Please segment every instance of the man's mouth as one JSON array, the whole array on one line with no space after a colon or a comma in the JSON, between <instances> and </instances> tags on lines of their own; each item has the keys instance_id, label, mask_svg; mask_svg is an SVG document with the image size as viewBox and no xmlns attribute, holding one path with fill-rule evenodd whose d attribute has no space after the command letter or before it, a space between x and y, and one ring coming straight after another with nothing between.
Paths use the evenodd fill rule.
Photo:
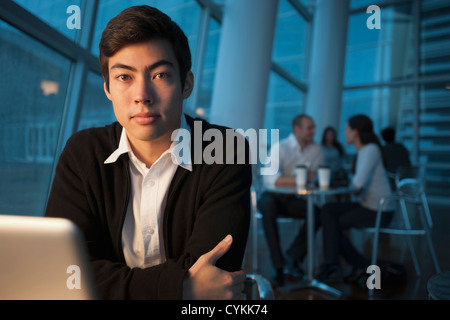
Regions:
<instances>
[{"instance_id":1,"label":"man's mouth","mask_svg":"<svg viewBox=\"0 0 450 320\"><path fill-rule=\"evenodd\" d=\"M160 115L151 113L139 113L132 116L132 120L133 118L138 124L145 125L151 124L158 120L160 117Z\"/></svg>"}]
</instances>

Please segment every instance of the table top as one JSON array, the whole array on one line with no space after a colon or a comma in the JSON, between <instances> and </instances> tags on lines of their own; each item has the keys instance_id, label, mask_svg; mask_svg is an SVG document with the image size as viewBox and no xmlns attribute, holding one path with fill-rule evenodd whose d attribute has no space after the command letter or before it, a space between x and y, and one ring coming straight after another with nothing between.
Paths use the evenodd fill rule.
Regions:
<instances>
[{"instance_id":1,"label":"table top","mask_svg":"<svg viewBox=\"0 0 450 320\"><path fill-rule=\"evenodd\" d=\"M267 187L265 190L270 192L286 194L309 195L333 195L347 193L355 192L356 188L352 186L343 186L324 188L320 188L313 185L303 187Z\"/></svg>"}]
</instances>

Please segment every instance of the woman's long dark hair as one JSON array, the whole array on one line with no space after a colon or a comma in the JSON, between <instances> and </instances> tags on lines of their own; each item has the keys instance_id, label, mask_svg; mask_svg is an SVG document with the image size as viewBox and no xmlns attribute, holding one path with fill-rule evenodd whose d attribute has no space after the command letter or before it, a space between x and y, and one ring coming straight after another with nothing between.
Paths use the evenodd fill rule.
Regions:
<instances>
[{"instance_id":1,"label":"woman's long dark hair","mask_svg":"<svg viewBox=\"0 0 450 320\"><path fill-rule=\"evenodd\" d=\"M362 114L358 114L349 118L347 122L350 128L357 131L359 135L362 144L365 145L371 143L377 144L380 150L382 157L383 163L385 166L385 162L383 148L377 135L374 133L372 120L367 116ZM357 154L354 159L352 171L355 172L356 166Z\"/></svg>"},{"instance_id":2,"label":"woman's long dark hair","mask_svg":"<svg viewBox=\"0 0 450 320\"><path fill-rule=\"evenodd\" d=\"M325 146L326 144L326 136L329 131L333 132L334 136L334 138L332 142L332 144L338 151L341 157L345 155L344 152L344 150L341 144L337 139L337 133L334 127L329 126L324 129L322 137L321 144Z\"/></svg>"}]
</instances>

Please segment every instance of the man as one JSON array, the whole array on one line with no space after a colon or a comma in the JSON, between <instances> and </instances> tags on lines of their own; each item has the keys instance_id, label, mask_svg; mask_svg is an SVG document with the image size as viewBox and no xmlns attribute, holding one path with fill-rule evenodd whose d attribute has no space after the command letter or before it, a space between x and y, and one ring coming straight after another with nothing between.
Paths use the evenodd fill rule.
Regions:
<instances>
[{"instance_id":1,"label":"man","mask_svg":"<svg viewBox=\"0 0 450 320\"><path fill-rule=\"evenodd\" d=\"M403 166L407 167L411 166L410 156L409 152L404 145L395 141L396 132L394 128L388 127L380 131L385 144L383 148L383 154L385 162L387 172L396 173L398 168Z\"/></svg>"},{"instance_id":2,"label":"man","mask_svg":"<svg viewBox=\"0 0 450 320\"><path fill-rule=\"evenodd\" d=\"M322 149L320 145L313 142L315 131L315 124L312 118L304 114L295 117L292 124L293 132L286 138L279 142L279 171L277 174L264 176L264 185L267 187L296 187L295 174L295 167L299 165L305 165L308 169L308 181L312 182L316 176L317 168L323 164L324 158ZM258 207L263 216L263 223L267 241L271 253L272 263L276 271L274 284L278 286L283 286L284 282L284 272L285 260L281 250L277 222L278 217L283 216L306 219L306 200L292 195L287 195L269 192L264 192L261 197L258 203ZM287 252L287 256L297 271L303 273L299 266L306 254L306 224L303 224L297 236L294 240ZM316 217L315 224L316 228L321 224ZM315 216L318 217L318 209L317 207ZM271 150L275 149L273 145Z\"/></svg>"},{"instance_id":3,"label":"man","mask_svg":"<svg viewBox=\"0 0 450 320\"><path fill-rule=\"evenodd\" d=\"M177 129L189 130L193 135L182 153L201 152L207 144L194 131L194 119L182 114L182 102L191 94L194 82L191 67L191 56L187 39L183 32L167 15L150 6L137 6L126 9L108 23L100 42L100 62L106 96L112 101L117 122L103 128L92 128L74 134L68 141L59 161L45 215L72 219L83 231L89 250L99 296L104 299L229 299L241 297L245 275L241 268L249 228L251 172L250 164L210 164L178 161L180 156L175 152L178 142ZM225 134L225 128L200 121L203 131L213 128ZM183 159L194 159L194 154L183 154Z\"/></svg>"}]
</instances>

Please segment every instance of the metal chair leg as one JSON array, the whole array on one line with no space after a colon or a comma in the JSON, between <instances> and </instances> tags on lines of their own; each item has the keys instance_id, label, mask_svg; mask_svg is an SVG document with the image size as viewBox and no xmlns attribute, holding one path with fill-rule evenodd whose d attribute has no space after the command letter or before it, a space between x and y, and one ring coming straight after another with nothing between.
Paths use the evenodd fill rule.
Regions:
<instances>
[{"instance_id":1,"label":"metal chair leg","mask_svg":"<svg viewBox=\"0 0 450 320\"><path fill-rule=\"evenodd\" d=\"M411 237L411 235L406 235L407 244L408 244L410 250L411 256L417 276L421 276L421 273L417 257L414 248ZM411 230L411 225L408 217L405 200L404 202L403 198L400 202L402 215L404 223L405 223L405 227L407 230Z\"/></svg>"}]
</instances>

